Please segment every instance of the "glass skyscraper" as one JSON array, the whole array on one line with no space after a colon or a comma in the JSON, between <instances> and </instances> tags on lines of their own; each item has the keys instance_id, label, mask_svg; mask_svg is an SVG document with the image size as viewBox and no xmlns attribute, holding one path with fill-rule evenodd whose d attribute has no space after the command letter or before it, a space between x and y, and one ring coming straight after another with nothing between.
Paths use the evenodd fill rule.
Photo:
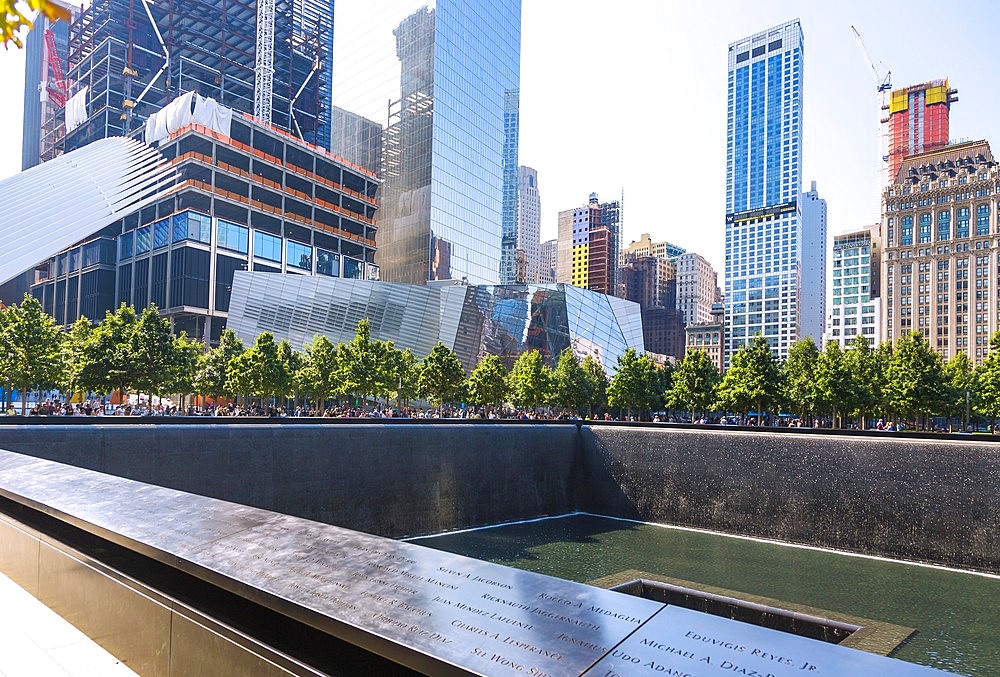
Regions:
<instances>
[{"instance_id":1,"label":"glass skyscraper","mask_svg":"<svg viewBox=\"0 0 1000 677\"><path fill-rule=\"evenodd\" d=\"M455 0L399 0L370 3L357 0L335 2L333 74L334 131L331 151L382 174L380 200L377 260L383 280L421 284L429 280L464 279L471 283L496 283L500 277L506 166L511 168L513 205L516 209L516 152L509 158L512 130L516 147L516 92L519 88L521 1L513 0L462 2ZM352 133L337 135L338 128Z\"/></svg>"},{"instance_id":2,"label":"glass skyscraper","mask_svg":"<svg viewBox=\"0 0 1000 677\"><path fill-rule=\"evenodd\" d=\"M801 196L803 83L803 33L798 19L729 44L728 59L727 172L725 299L728 324L725 349L726 360L754 335L764 334L777 356L785 357L791 343L809 334L819 343L824 323L826 206L814 190Z\"/></svg>"}]
</instances>

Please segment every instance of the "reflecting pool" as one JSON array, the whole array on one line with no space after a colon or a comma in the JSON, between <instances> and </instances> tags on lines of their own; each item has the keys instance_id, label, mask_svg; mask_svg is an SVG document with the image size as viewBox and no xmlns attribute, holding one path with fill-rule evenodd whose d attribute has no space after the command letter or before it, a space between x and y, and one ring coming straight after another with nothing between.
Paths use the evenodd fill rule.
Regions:
<instances>
[{"instance_id":1,"label":"reflecting pool","mask_svg":"<svg viewBox=\"0 0 1000 677\"><path fill-rule=\"evenodd\" d=\"M414 543L580 582L632 569L916 628L918 632L892 655L896 658L968 675L1000 675L1000 578L727 536L575 513L567 516L414 539Z\"/></svg>"}]
</instances>

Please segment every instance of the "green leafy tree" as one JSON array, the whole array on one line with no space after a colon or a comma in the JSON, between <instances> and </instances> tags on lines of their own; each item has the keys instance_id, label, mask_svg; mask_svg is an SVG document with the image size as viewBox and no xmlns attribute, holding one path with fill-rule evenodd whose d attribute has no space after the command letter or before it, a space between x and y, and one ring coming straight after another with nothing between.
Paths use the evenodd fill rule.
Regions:
<instances>
[{"instance_id":1,"label":"green leafy tree","mask_svg":"<svg viewBox=\"0 0 1000 677\"><path fill-rule=\"evenodd\" d=\"M625 410L630 417L634 409L640 412L655 406L659 402L658 381L659 377L656 366L648 356L638 354L634 348L629 348L618 358L616 372L608 386L608 401L611 406Z\"/></svg>"},{"instance_id":2,"label":"green leafy tree","mask_svg":"<svg viewBox=\"0 0 1000 677\"><path fill-rule=\"evenodd\" d=\"M179 406L183 408L185 397L195 391L195 380L199 362L204 346L200 341L190 339L184 331L173 338L171 365L164 381L164 391L182 396Z\"/></svg>"},{"instance_id":3,"label":"green leafy tree","mask_svg":"<svg viewBox=\"0 0 1000 677\"><path fill-rule=\"evenodd\" d=\"M295 404L298 404L298 382L296 377L303 364L303 358L301 352L295 350L287 339L282 339L277 345L277 359L282 368L277 377L277 381L275 385L275 396L282 400L291 395Z\"/></svg>"},{"instance_id":4,"label":"green leafy tree","mask_svg":"<svg viewBox=\"0 0 1000 677\"><path fill-rule=\"evenodd\" d=\"M888 372L888 402L890 409L905 417L915 419L921 415L927 415L940 409L944 396L943 364L940 355L930 349L921 332L915 330L908 335L897 340L895 350L889 363Z\"/></svg>"},{"instance_id":5,"label":"green leafy tree","mask_svg":"<svg viewBox=\"0 0 1000 677\"><path fill-rule=\"evenodd\" d=\"M68 392L75 392L83 389L80 380L80 376L89 359L90 343L92 339L92 324L86 317L82 317L65 332L62 344L62 358L63 362L61 387Z\"/></svg>"},{"instance_id":6,"label":"green leafy tree","mask_svg":"<svg viewBox=\"0 0 1000 677\"><path fill-rule=\"evenodd\" d=\"M872 366L870 381L874 403L874 410L880 412L884 418L889 409L888 400L889 382L888 378L889 366L894 350L892 341L884 341L873 349L871 356Z\"/></svg>"},{"instance_id":7,"label":"green leafy tree","mask_svg":"<svg viewBox=\"0 0 1000 677\"><path fill-rule=\"evenodd\" d=\"M451 402L460 391L465 379L465 371L455 352L447 347L443 343L439 342L421 362L421 367L418 382L418 391L420 395L439 408L446 402Z\"/></svg>"},{"instance_id":8,"label":"green leafy tree","mask_svg":"<svg viewBox=\"0 0 1000 677\"><path fill-rule=\"evenodd\" d=\"M581 366L589 382L588 387L590 394L587 404L588 410L588 417L592 417L594 413L595 408L603 408L607 406L607 390L609 383L606 371L600 361L588 354L584 359Z\"/></svg>"},{"instance_id":9,"label":"green leafy tree","mask_svg":"<svg viewBox=\"0 0 1000 677\"><path fill-rule=\"evenodd\" d=\"M849 409L853 391L853 381L845 363L845 354L839 342L830 340L824 347L818 358L816 368L816 379L818 394L818 400L823 410L830 412L835 426L841 427L841 416L845 410Z\"/></svg>"},{"instance_id":10,"label":"green leafy tree","mask_svg":"<svg viewBox=\"0 0 1000 677\"><path fill-rule=\"evenodd\" d=\"M0 334L0 354L6 355L9 371L8 380L19 388L21 395L21 414L25 414L28 391L53 386L61 381L63 364L62 347L62 331L53 318L44 313L38 300L29 294L25 294L21 304L8 307L3 311L5 316Z\"/></svg>"},{"instance_id":11,"label":"green leafy tree","mask_svg":"<svg viewBox=\"0 0 1000 677\"><path fill-rule=\"evenodd\" d=\"M195 391L201 395L210 396L217 400L223 396L228 397L235 395L237 391L232 391L227 388L227 382L230 366L235 358L244 352L245 346L232 329L224 329L221 334L219 344L200 356L194 383Z\"/></svg>"},{"instance_id":12,"label":"green leafy tree","mask_svg":"<svg viewBox=\"0 0 1000 677\"><path fill-rule=\"evenodd\" d=\"M747 344L743 346L731 357L730 368L725 372L717 389L717 395L722 408L746 415L753 406L760 416L775 401L780 379L778 364L766 339L758 334Z\"/></svg>"},{"instance_id":13,"label":"green leafy tree","mask_svg":"<svg viewBox=\"0 0 1000 677\"><path fill-rule=\"evenodd\" d=\"M978 393L976 400L976 410L991 419L991 431L996 429L996 423L1000 415L1000 330L991 336L989 351L986 358L975 370L975 376Z\"/></svg>"},{"instance_id":14,"label":"green leafy tree","mask_svg":"<svg viewBox=\"0 0 1000 677\"><path fill-rule=\"evenodd\" d=\"M965 430L969 422L969 414L972 404L977 392L975 371L967 353L960 351L943 365L943 378L944 382L943 395L943 412L949 416L949 428L951 428L951 417L958 417L961 423L961 429Z\"/></svg>"},{"instance_id":15,"label":"green leafy tree","mask_svg":"<svg viewBox=\"0 0 1000 677\"><path fill-rule=\"evenodd\" d=\"M781 381L784 399L788 402L794 412L811 423L820 398L816 382L816 370L819 357L819 349L811 337L807 336L803 339L795 342L790 346L786 360L782 363L780 369L782 376Z\"/></svg>"},{"instance_id":16,"label":"green leafy tree","mask_svg":"<svg viewBox=\"0 0 1000 677\"><path fill-rule=\"evenodd\" d=\"M571 348L567 348L561 353L555 369L552 373L552 397L558 406L580 414L588 406L593 397L594 385L581 363Z\"/></svg>"},{"instance_id":17,"label":"green leafy tree","mask_svg":"<svg viewBox=\"0 0 1000 677\"><path fill-rule=\"evenodd\" d=\"M162 395L167 382L171 380L175 365L175 338L171 331L169 321L160 315L156 306L152 304L144 309L132 331L130 344L135 372L135 379L133 385L139 393L149 394L151 405L153 397Z\"/></svg>"},{"instance_id":18,"label":"green leafy tree","mask_svg":"<svg viewBox=\"0 0 1000 677\"><path fill-rule=\"evenodd\" d=\"M81 389L94 392L106 393L117 390L120 394L122 402L126 402L130 391L139 381L139 371L133 347L133 339L138 318L133 308L123 303L114 311L108 311L102 321L93 329L88 349L89 360L80 368L77 380Z\"/></svg>"},{"instance_id":19,"label":"green leafy tree","mask_svg":"<svg viewBox=\"0 0 1000 677\"><path fill-rule=\"evenodd\" d=\"M845 411L858 418L860 428L864 429L866 425L866 418L874 410L878 403L879 383L875 354L865 336L859 334L853 339L849 348L844 354L843 364L852 385L850 398L845 404Z\"/></svg>"},{"instance_id":20,"label":"green leafy tree","mask_svg":"<svg viewBox=\"0 0 1000 677\"><path fill-rule=\"evenodd\" d=\"M472 371L467 381L467 389L469 401L472 405L492 408L501 404L505 401L508 392L507 371L499 357L488 353L476 366Z\"/></svg>"},{"instance_id":21,"label":"green leafy tree","mask_svg":"<svg viewBox=\"0 0 1000 677\"><path fill-rule=\"evenodd\" d=\"M398 360L394 366L396 382L395 396L397 401L397 405L402 407L409 406L409 402L419 396L417 388L421 371L421 365L419 361L409 348L399 352Z\"/></svg>"},{"instance_id":22,"label":"green leafy tree","mask_svg":"<svg viewBox=\"0 0 1000 677\"><path fill-rule=\"evenodd\" d=\"M690 416L693 421L696 411L706 412L715 401L715 390L720 378L719 372L706 351L702 349L687 350L684 357L673 373L671 388L664 395L669 407L685 409L690 412Z\"/></svg>"},{"instance_id":23,"label":"green leafy tree","mask_svg":"<svg viewBox=\"0 0 1000 677\"><path fill-rule=\"evenodd\" d=\"M343 344L338 348L338 357L340 364L339 372L344 383L344 392L356 394L360 399L363 408L369 396L384 391L386 365L384 361L384 352L381 347L371 340L370 323L366 317L358 323L355 337L349 343Z\"/></svg>"},{"instance_id":24,"label":"green leafy tree","mask_svg":"<svg viewBox=\"0 0 1000 677\"><path fill-rule=\"evenodd\" d=\"M339 375L339 361L337 353L337 347L324 335L315 335L313 341L305 346L302 366L299 372L298 380L303 393L316 402L318 406L323 407L326 400L341 393L342 380Z\"/></svg>"},{"instance_id":25,"label":"green leafy tree","mask_svg":"<svg viewBox=\"0 0 1000 677\"><path fill-rule=\"evenodd\" d=\"M257 337L253 346L234 358L230 366L226 388L231 392L241 393L263 399L276 397L281 394L281 389L287 387L288 377L285 366L280 360L278 354L278 347L274 340L274 336L269 332L264 332Z\"/></svg>"},{"instance_id":26,"label":"green leafy tree","mask_svg":"<svg viewBox=\"0 0 1000 677\"><path fill-rule=\"evenodd\" d=\"M515 406L527 409L535 409L547 401L550 388L550 376L549 371L543 364L541 353L536 350L530 350L519 355L512 367L508 377L510 399Z\"/></svg>"}]
</instances>

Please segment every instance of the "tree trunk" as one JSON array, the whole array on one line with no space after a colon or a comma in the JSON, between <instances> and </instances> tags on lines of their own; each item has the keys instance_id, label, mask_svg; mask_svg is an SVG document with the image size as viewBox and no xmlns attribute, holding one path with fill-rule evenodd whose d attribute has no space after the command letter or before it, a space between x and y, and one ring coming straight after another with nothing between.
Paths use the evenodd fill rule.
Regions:
<instances>
[{"instance_id":1,"label":"tree trunk","mask_svg":"<svg viewBox=\"0 0 1000 677\"><path fill-rule=\"evenodd\" d=\"M26 382L21 389L21 398L22 402L21 407L21 414L23 417L26 413L26 396L28 385Z\"/></svg>"}]
</instances>

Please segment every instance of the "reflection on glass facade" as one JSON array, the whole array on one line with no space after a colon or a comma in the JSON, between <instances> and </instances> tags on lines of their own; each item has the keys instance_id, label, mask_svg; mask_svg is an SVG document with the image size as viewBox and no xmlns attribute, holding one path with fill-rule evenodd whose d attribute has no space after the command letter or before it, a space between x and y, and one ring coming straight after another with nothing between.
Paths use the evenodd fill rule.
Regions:
<instances>
[{"instance_id":1,"label":"reflection on glass facade","mask_svg":"<svg viewBox=\"0 0 1000 677\"><path fill-rule=\"evenodd\" d=\"M642 324L638 304L563 284L481 286L442 282L423 286L359 280L273 275L237 270L233 285L228 325L246 342L252 342L260 332L268 331L300 348L318 333L337 343L350 341L361 318L369 318L373 338L394 341L398 348L410 348L417 356L427 355L439 340L455 351L468 371L486 354L498 354L508 367L525 351L538 349L547 364L554 367L560 353L569 346L581 359L589 355L599 360L611 375L619 358L629 346L643 351Z\"/></svg>"},{"instance_id":2,"label":"reflection on glass facade","mask_svg":"<svg viewBox=\"0 0 1000 677\"><path fill-rule=\"evenodd\" d=\"M521 0L437 1L397 0L379 3L339 2L335 4L333 72L334 127L343 133L333 135L331 151L382 175L376 259L385 280L421 284L429 280L465 279L476 284L499 280L504 186L505 115L510 118L511 93L519 89ZM513 165L515 182L517 162L515 150Z\"/></svg>"}]
</instances>

